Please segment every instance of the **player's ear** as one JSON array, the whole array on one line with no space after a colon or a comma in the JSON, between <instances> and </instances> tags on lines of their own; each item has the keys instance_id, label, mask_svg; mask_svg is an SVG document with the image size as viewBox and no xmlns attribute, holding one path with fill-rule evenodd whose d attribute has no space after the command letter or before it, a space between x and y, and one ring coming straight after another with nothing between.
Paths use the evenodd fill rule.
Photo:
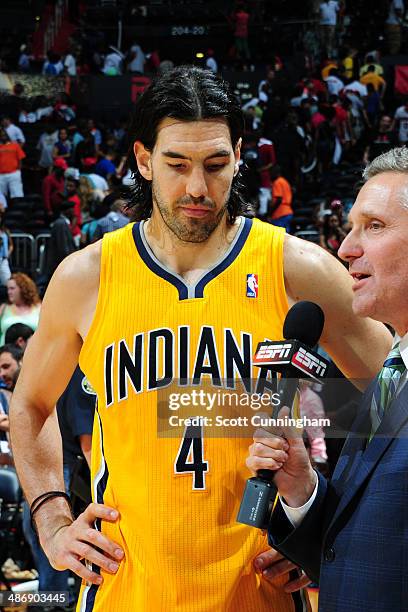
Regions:
<instances>
[{"instance_id":1,"label":"player's ear","mask_svg":"<svg viewBox=\"0 0 408 612\"><path fill-rule=\"evenodd\" d=\"M142 142L136 141L134 144L134 153L139 172L145 179L150 181L152 180L151 157L151 152L145 148Z\"/></svg>"},{"instance_id":2,"label":"player's ear","mask_svg":"<svg viewBox=\"0 0 408 612\"><path fill-rule=\"evenodd\" d=\"M234 149L235 164L234 171L234 176L238 175L239 169L239 163L241 155L241 151L242 139L240 137Z\"/></svg>"},{"instance_id":3,"label":"player's ear","mask_svg":"<svg viewBox=\"0 0 408 612\"><path fill-rule=\"evenodd\" d=\"M241 155L242 138L239 138L236 145L234 150L235 162L238 163L239 163Z\"/></svg>"}]
</instances>

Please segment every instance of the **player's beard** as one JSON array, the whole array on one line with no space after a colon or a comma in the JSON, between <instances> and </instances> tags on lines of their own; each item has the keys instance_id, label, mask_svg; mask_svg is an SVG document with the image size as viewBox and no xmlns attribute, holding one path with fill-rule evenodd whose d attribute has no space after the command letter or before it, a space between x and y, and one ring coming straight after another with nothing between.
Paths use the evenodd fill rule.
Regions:
<instances>
[{"instance_id":1,"label":"player's beard","mask_svg":"<svg viewBox=\"0 0 408 612\"><path fill-rule=\"evenodd\" d=\"M212 212L203 219L182 217L183 214L178 207L190 205L194 207L194 202L189 196L185 196L176 200L170 207L162 198L158 185L153 178L152 183L152 194L153 202L157 207L164 222L170 231L180 240L184 242L201 243L208 239L221 222L226 213L228 200L230 195L229 191L226 199L219 211L214 214ZM211 210L216 211L216 206L211 199L203 197L199 203Z\"/></svg>"}]
</instances>

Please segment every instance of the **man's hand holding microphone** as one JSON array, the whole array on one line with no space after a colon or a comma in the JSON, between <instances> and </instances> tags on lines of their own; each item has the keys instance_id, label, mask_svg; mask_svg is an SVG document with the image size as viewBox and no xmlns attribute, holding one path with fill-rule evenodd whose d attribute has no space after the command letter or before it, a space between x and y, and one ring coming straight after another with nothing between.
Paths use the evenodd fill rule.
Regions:
<instances>
[{"instance_id":1,"label":"man's hand holding microphone","mask_svg":"<svg viewBox=\"0 0 408 612\"><path fill-rule=\"evenodd\" d=\"M259 429L255 431L253 444L249 448L249 456L246 461L247 466L255 475L260 470L270 470L274 472L273 481L277 488L280 495L287 505L295 508L303 506L311 497L317 482L317 476L312 467L302 436L302 431L289 426L281 428L275 432ZM288 407L283 407L278 414L279 419L290 416L290 411Z\"/></svg>"}]
</instances>

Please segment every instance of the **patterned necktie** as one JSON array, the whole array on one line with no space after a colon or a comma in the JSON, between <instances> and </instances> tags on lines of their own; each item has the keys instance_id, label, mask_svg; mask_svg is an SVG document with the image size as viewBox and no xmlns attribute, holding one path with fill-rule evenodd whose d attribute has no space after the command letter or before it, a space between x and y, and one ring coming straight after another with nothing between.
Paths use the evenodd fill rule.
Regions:
<instances>
[{"instance_id":1,"label":"patterned necktie","mask_svg":"<svg viewBox=\"0 0 408 612\"><path fill-rule=\"evenodd\" d=\"M389 353L384 363L383 367L378 376L376 385L373 394L370 413L371 417L371 433L369 440L370 442L374 435L390 404L395 395L397 389L402 375L406 370L405 365L400 353L399 343L398 342Z\"/></svg>"}]
</instances>

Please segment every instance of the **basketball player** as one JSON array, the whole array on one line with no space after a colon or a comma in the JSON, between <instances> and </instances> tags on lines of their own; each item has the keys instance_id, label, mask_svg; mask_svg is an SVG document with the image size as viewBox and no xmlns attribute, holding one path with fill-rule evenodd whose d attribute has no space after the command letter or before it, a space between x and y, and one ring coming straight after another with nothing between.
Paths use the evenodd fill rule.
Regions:
<instances>
[{"instance_id":1,"label":"basketball player","mask_svg":"<svg viewBox=\"0 0 408 612\"><path fill-rule=\"evenodd\" d=\"M254 346L263 338L282 339L282 326L289 305L300 299L318 302L327 316L321 343L347 376L367 380L377 372L392 340L383 325L354 317L351 308L351 281L343 265L317 246L286 235L283 229L244 217L245 207L238 179L243 120L240 108L226 84L211 73L192 67L181 67L159 78L137 102L133 127L131 163L135 173L134 212L137 222L106 236L98 242L67 258L56 271L44 299L39 329L29 344L11 412L11 432L16 465L28 503L44 492L63 490L61 449L54 408L78 361L98 396L92 448L93 504L74 522L65 498L53 497L35 513L35 522L45 551L55 569L69 568L89 583L82 586L77 609L85 612L176 611L292 612L304 608L301 594L285 592L286 575L270 582L253 571L252 561L269 548L261 531L236 523L235 518L248 472L244 465L250 439L204 437L193 440L188 436L163 439L157 436L157 390L178 380L190 380L196 388L209 383L219 388L225 379L240 381L258 375L250 365Z\"/></svg>"}]
</instances>

